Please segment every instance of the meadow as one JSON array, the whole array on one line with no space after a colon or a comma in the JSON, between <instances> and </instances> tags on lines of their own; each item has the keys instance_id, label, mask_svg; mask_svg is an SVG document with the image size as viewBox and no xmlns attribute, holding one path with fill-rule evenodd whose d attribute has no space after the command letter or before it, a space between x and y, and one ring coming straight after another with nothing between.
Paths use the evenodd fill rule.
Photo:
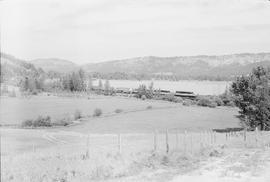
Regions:
<instances>
[{"instance_id":1,"label":"meadow","mask_svg":"<svg viewBox=\"0 0 270 182\"><path fill-rule=\"evenodd\" d=\"M1 174L2 181L40 182L95 181L177 181L181 176L200 169L216 160L227 159L228 155L235 157L239 155L245 159L246 155L258 166L265 165L260 161L269 157L269 133L261 133L257 135L249 131L247 135L248 141L244 142L243 133L214 133L211 129L234 127L239 127L239 120L235 117L238 109L230 107L221 107L213 108L194 106L183 106L182 104L156 100L142 100L134 98L90 95L86 97L33 96L29 98L1 98L1 165L2 169ZM20 123L25 119L35 118L39 115L50 115L53 119L68 114L72 115L78 109L82 111L83 117L75 125L46 128L21 128ZM240 173L235 163L231 162L230 166L226 168L226 172L231 172L235 175L242 174L255 169L240 166ZM92 117L93 111L97 108L102 109L102 115L98 117ZM254 151L260 153L260 160L255 162ZM244 159L241 165L247 165Z\"/></svg>"}]
</instances>

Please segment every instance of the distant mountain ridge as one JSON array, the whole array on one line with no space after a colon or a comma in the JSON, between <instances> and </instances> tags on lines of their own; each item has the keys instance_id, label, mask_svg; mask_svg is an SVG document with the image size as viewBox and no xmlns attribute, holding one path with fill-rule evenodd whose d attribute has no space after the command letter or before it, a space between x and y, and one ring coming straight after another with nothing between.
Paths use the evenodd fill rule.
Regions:
<instances>
[{"instance_id":1,"label":"distant mountain ridge","mask_svg":"<svg viewBox=\"0 0 270 182\"><path fill-rule=\"evenodd\" d=\"M21 60L7 54L1 53L1 67L4 68L6 75L10 75L14 74L17 75L37 74L38 71L42 71L48 72L53 71L61 74L76 71L81 68L94 77L98 78L113 79L149 79L153 78L157 79L174 80L188 79L201 80L231 80L236 76L249 73L253 68L259 66L270 67L270 53L248 53L213 56L200 55L196 56L162 57L149 56L109 61L97 63L91 63L82 65L78 65L73 62L67 60L55 58L39 59L28 61Z\"/></svg>"},{"instance_id":2,"label":"distant mountain ridge","mask_svg":"<svg viewBox=\"0 0 270 182\"><path fill-rule=\"evenodd\" d=\"M173 75L177 76L181 79L195 79L200 77L204 78L211 77L230 77L249 73L252 69L252 68L260 65L265 66L270 66L270 53L259 53L257 54L246 53L242 54L236 54L217 56L206 56L204 55L200 56L166 57L156 57L152 56L146 57L142 57L127 59L104 62L84 65L83 67L87 72L110 73L115 72L119 72L135 74L166 75Z\"/></svg>"}]
</instances>

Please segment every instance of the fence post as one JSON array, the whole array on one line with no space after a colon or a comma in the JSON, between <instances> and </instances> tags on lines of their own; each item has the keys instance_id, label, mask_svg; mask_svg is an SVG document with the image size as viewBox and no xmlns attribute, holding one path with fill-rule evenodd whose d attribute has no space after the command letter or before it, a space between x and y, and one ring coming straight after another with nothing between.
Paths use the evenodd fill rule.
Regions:
<instances>
[{"instance_id":1,"label":"fence post","mask_svg":"<svg viewBox=\"0 0 270 182\"><path fill-rule=\"evenodd\" d=\"M154 152L158 151L157 150L157 131L155 129L154 134Z\"/></svg>"},{"instance_id":2,"label":"fence post","mask_svg":"<svg viewBox=\"0 0 270 182\"><path fill-rule=\"evenodd\" d=\"M88 158L89 158L89 143L90 137L88 133L87 137L86 146L86 153L85 157Z\"/></svg>"},{"instance_id":3,"label":"fence post","mask_svg":"<svg viewBox=\"0 0 270 182\"><path fill-rule=\"evenodd\" d=\"M190 138L190 146L191 154L193 154L193 135L191 131Z\"/></svg>"},{"instance_id":4,"label":"fence post","mask_svg":"<svg viewBox=\"0 0 270 182\"><path fill-rule=\"evenodd\" d=\"M166 131L166 152L168 155L169 151L169 142L168 129Z\"/></svg>"},{"instance_id":5,"label":"fence post","mask_svg":"<svg viewBox=\"0 0 270 182\"><path fill-rule=\"evenodd\" d=\"M122 152L122 140L120 132L118 135L118 151L120 155Z\"/></svg>"},{"instance_id":6,"label":"fence post","mask_svg":"<svg viewBox=\"0 0 270 182\"><path fill-rule=\"evenodd\" d=\"M184 139L183 137L184 145L184 152L186 155L187 145L187 141L186 143L187 137L187 131L185 129L184 134Z\"/></svg>"},{"instance_id":7,"label":"fence post","mask_svg":"<svg viewBox=\"0 0 270 182\"><path fill-rule=\"evenodd\" d=\"M247 147L247 130L245 126L244 131L244 133L243 134L245 147Z\"/></svg>"},{"instance_id":8,"label":"fence post","mask_svg":"<svg viewBox=\"0 0 270 182\"><path fill-rule=\"evenodd\" d=\"M258 128L256 126L255 131L255 135L256 147L258 147Z\"/></svg>"},{"instance_id":9,"label":"fence post","mask_svg":"<svg viewBox=\"0 0 270 182\"><path fill-rule=\"evenodd\" d=\"M176 150L180 149L179 148L179 139L178 130L176 130Z\"/></svg>"},{"instance_id":10,"label":"fence post","mask_svg":"<svg viewBox=\"0 0 270 182\"><path fill-rule=\"evenodd\" d=\"M202 135L200 131L199 134L199 138L200 148L200 152L202 149Z\"/></svg>"}]
</instances>

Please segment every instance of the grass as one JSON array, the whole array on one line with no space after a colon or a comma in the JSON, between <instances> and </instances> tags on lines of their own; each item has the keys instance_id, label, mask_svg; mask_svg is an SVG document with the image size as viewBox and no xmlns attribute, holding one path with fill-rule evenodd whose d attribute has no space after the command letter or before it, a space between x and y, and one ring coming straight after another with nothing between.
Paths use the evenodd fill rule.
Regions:
<instances>
[{"instance_id":1,"label":"grass","mask_svg":"<svg viewBox=\"0 0 270 182\"><path fill-rule=\"evenodd\" d=\"M25 98L11 98L5 97L1 98L0 110L1 120L1 124L10 125L20 125L22 121L26 120L30 118L36 118L40 115L47 115L51 116L51 119L54 120L61 118L68 113L69 114L73 114L77 110L81 111L85 115L92 115L96 108L101 108L104 114L113 112L119 108L124 108L126 111L133 110L145 109L149 104L154 105L157 107L171 106L172 103L161 102L157 102L149 100L143 101L133 98L125 98L105 96L91 96L91 99L83 98L66 97L44 96L33 96L29 99Z\"/></svg>"},{"instance_id":2,"label":"grass","mask_svg":"<svg viewBox=\"0 0 270 182\"><path fill-rule=\"evenodd\" d=\"M170 152L166 155L165 148L165 134L160 132L157 136L157 151L153 152L153 134L122 134L122 153L118 155L117 138L117 134L106 135L94 134L90 135L89 154L89 158L85 158L87 137L79 133L58 131L54 131L30 130L2 129L2 165L5 166L2 170L3 181L54 181L102 181L106 180L119 181L119 180L128 181L131 177L136 177L136 181L140 181L145 178L139 174L148 174L150 178L156 177L161 179L162 176L151 175L162 169L163 173L167 173L172 174L173 170L177 174L184 174L190 171L199 169L202 161L206 161L210 158L221 158L225 155L231 154L231 149L235 150L236 145L238 150L242 149L246 153L251 149L242 147L245 145L239 145L239 141L242 141L242 137L232 136L227 142L223 134L217 134L217 145L210 145L206 133L202 136L200 133L188 133L185 142L182 131L179 136L179 146L175 145L176 140L175 133L169 132L169 139ZM233 162L235 162L241 159L240 163L247 163L248 159L235 156L231 162L231 166L224 166L224 171L233 171L237 172L242 169L236 168ZM193 148L190 148L190 134L194 142ZM249 132L250 141L253 142L253 133ZM68 143L64 145L60 141L65 141ZM203 142L203 146L199 145L199 141ZM51 140L46 144L46 138ZM166 175L168 179L173 178ZM247 166L245 170L251 168ZM267 137L268 135L259 135ZM8 153L10 151L17 153ZM182 148L186 145L186 149Z\"/></svg>"}]
</instances>

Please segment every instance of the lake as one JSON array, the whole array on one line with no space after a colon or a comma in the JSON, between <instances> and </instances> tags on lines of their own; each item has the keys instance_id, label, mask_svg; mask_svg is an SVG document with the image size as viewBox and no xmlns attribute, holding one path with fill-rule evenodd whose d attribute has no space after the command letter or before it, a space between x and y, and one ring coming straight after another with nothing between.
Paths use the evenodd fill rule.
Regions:
<instances>
[{"instance_id":1,"label":"lake","mask_svg":"<svg viewBox=\"0 0 270 182\"><path fill-rule=\"evenodd\" d=\"M225 81L207 81L187 80L175 81L157 80L153 80L154 85L154 89L159 89L170 90L171 92L180 91L191 91L195 93L195 94L206 95L218 95L224 93L226 89L230 87L231 82ZM149 86L151 82L151 80L144 80L140 81L136 80L109 80L111 86L115 88L119 87L132 88L132 89L137 88L142 84ZM97 86L98 84L98 80L94 80L96 81L93 81L93 85ZM105 80L102 80L103 84L105 83Z\"/></svg>"}]
</instances>

